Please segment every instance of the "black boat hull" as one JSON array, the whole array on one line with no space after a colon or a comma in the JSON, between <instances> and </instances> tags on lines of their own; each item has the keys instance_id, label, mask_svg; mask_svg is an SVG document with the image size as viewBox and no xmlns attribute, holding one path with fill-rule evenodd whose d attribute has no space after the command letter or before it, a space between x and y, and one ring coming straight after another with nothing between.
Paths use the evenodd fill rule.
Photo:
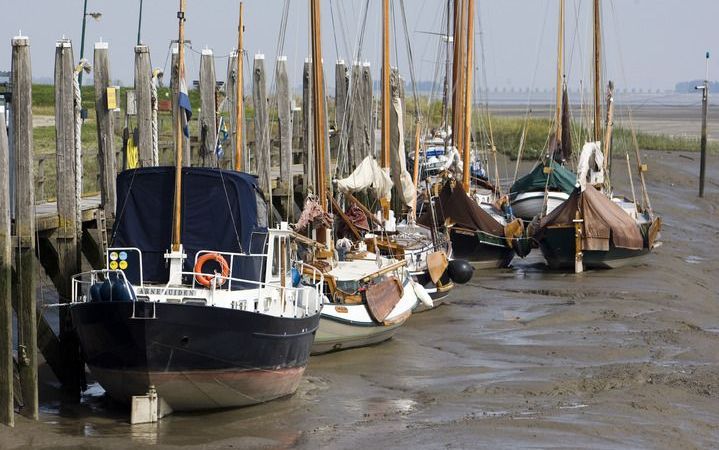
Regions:
<instances>
[{"instance_id":1,"label":"black boat hull","mask_svg":"<svg viewBox=\"0 0 719 450\"><path fill-rule=\"evenodd\" d=\"M238 310L185 304L137 302L95 302L71 305L72 320L77 329L85 359L91 371L111 398L128 403L133 395L144 395L150 386L154 386L159 396L174 410L183 411L244 406L263 402L294 393L304 371L319 322L319 315L300 319L276 317Z\"/></svg>"},{"instance_id":2,"label":"black boat hull","mask_svg":"<svg viewBox=\"0 0 719 450\"><path fill-rule=\"evenodd\" d=\"M550 269L562 269L575 268L575 230L573 226L568 227L556 227L545 229L543 238L539 242L539 247ZM583 250L582 262L585 269L609 269L622 267L638 263L638 259L648 254L650 250L646 247L636 250L615 247L611 243L608 251L597 251Z\"/></svg>"},{"instance_id":3,"label":"black boat hull","mask_svg":"<svg viewBox=\"0 0 719 450\"><path fill-rule=\"evenodd\" d=\"M474 267L478 269L501 268L508 267L514 256L514 250L510 247L506 245L506 241L502 238L493 237L481 232L473 232L461 230L451 230L450 235L454 258L467 260Z\"/></svg>"}]
</instances>

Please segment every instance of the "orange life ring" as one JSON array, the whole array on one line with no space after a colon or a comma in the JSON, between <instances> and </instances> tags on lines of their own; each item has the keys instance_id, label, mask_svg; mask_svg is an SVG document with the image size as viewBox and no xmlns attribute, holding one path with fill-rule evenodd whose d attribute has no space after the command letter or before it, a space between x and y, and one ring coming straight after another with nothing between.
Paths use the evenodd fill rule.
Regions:
<instances>
[{"instance_id":1,"label":"orange life ring","mask_svg":"<svg viewBox=\"0 0 719 450\"><path fill-rule=\"evenodd\" d=\"M196 273L195 278L197 282L206 287L210 287L212 280L216 278L216 274L201 274L204 264L209 261L215 261L220 265L222 272L221 274L223 278L219 278L217 282L217 286L222 286L226 282L230 272L230 269L228 263L222 255L218 253L206 253L198 258L194 267L194 272Z\"/></svg>"}]
</instances>

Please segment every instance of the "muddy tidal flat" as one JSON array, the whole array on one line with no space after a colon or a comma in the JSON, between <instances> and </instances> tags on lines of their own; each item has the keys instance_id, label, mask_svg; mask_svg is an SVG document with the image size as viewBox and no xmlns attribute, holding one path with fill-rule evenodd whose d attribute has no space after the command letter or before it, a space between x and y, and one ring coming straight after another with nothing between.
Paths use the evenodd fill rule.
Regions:
<instances>
[{"instance_id":1,"label":"muddy tidal flat","mask_svg":"<svg viewBox=\"0 0 719 450\"><path fill-rule=\"evenodd\" d=\"M391 341L373 347L313 357L297 395L267 404L232 411L173 415L154 425L129 426L127 412L110 404L96 384L77 406L60 402L51 377L42 372L42 410L39 423L18 417L15 429L0 427L0 449L113 449L154 447L158 449L293 448L382 449L489 448L681 449L716 448L719 441L719 229L717 211L719 204L719 157L710 156L705 199L697 199L698 154L642 152L650 168L648 181L654 208L664 219L663 245L638 266L610 271L590 271L580 275L547 271L538 252L514 263L511 269L477 272L471 283L452 292L450 304L412 317ZM621 159L615 161L615 187L630 196L628 185Z\"/></svg>"}]
</instances>

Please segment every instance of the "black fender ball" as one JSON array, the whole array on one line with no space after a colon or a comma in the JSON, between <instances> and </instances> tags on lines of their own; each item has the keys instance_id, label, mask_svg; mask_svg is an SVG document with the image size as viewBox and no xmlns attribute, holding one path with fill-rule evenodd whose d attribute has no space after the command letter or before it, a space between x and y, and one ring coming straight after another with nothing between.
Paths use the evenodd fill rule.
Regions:
<instances>
[{"instance_id":1,"label":"black fender ball","mask_svg":"<svg viewBox=\"0 0 719 450\"><path fill-rule=\"evenodd\" d=\"M473 273L475 269L468 261L460 259L454 259L449 262L448 271L449 275L453 282L460 284L464 284L471 280Z\"/></svg>"}]
</instances>

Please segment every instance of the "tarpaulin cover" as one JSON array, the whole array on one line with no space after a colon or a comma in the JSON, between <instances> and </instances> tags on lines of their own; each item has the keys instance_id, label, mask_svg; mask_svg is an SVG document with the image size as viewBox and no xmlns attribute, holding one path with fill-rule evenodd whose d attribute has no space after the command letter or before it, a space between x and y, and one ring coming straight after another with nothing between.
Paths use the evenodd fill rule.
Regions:
<instances>
[{"instance_id":1,"label":"tarpaulin cover","mask_svg":"<svg viewBox=\"0 0 719 450\"><path fill-rule=\"evenodd\" d=\"M466 229L476 231L482 231L497 236L504 236L504 227L488 213L481 208L473 199L468 196L459 182L454 182L450 180L446 182L441 191L436 205L435 212L438 223L441 224L448 219L457 226ZM432 223L431 211L426 211L417 221L419 224L431 227Z\"/></svg>"},{"instance_id":2,"label":"tarpaulin cover","mask_svg":"<svg viewBox=\"0 0 719 450\"><path fill-rule=\"evenodd\" d=\"M530 173L519 179L510 187L510 195L513 197L521 193L539 191L544 191L546 186L551 191L559 191L571 194L575 188L576 180L576 175L568 169L552 160L549 165L552 169L549 175L544 172L545 163L538 163ZM547 182L548 175L550 180Z\"/></svg>"},{"instance_id":3,"label":"tarpaulin cover","mask_svg":"<svg viewBox=\"0 0 719 450\"><path fill-rule=\"evenodd\" d=\"M574 191L566 201L541 220L535 238L541 239L543 231L548 227L559 225L568 226L572 225L577 209L581 213L583 220L583 249L606 251L610 250L610 242L616 247L638 250L643 248L643 239L638 224L621 208L592 186L588 186L583 192L578 188Z\"/></svg>"},{"instance_id":4,"label":"tarpaulin cover","mask_svg":"<svg viewBox=\"0 0 719 450\"><path fill-rule=\"evenodd\" d=\"M182 168L182 208L181 241L187 256L184 266L185 271L192 271L196 253L200 250L237 253L248 252L254 232L264 232L263 226L266 220L257 210L263 201L255 177L244 173L206 168ZM167 282L170 270L164 255L171 247L175 173L175 167L150 167L123 171L117 178L117 195L118 201L112 243L113 247L138 247L143 253L143 277L146 282ZM248 257L235 262L231 275L243 279L255 279L260 276L260 258Z\"/></svg>"}]
</instances>

